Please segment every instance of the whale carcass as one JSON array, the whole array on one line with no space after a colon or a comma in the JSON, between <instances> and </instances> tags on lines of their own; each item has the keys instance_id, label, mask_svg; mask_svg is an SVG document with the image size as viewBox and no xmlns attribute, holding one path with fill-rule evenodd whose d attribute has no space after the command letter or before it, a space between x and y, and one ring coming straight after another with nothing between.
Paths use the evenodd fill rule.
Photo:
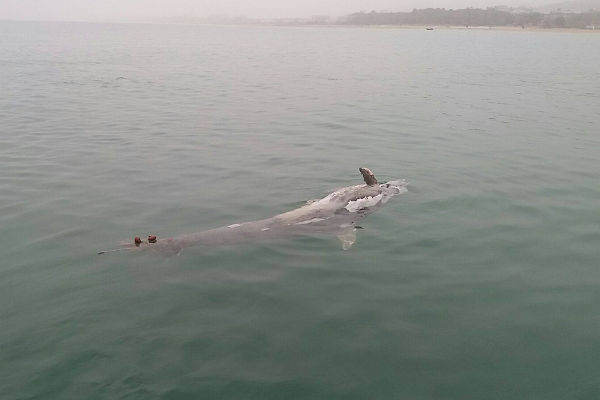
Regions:
<instances>
[{"instance_id":1,"label":"whale carcass","mask_svg":"<svg viewBox=\"0 0 600 400\"><path fill-rule=\"evenodd\" d=\"M386 203L393 197L406 191L406 181L398 180L380 184L369 168L359 168L365 183L338 189L321 199L309 201L305 206L265 219L232 224L227 226L158 240L153 234L146 242L136 237L134 244L125 244L120 248L108 251L133 250L154 250L170 254L178 254L183 248L198 245L214 246L240 243L253 240L320 234L332 234L338 237L344 250L349 249L356 240L357 222ZM100 254L108 252L103 250Z\"/></svg>"}]
</instances>

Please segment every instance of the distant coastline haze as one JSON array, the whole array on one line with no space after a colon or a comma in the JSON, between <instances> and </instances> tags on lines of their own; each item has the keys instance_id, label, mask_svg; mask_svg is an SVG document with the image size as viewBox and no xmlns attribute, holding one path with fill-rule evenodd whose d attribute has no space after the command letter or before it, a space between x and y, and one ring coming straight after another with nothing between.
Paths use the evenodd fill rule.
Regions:
<instances>
[{"instance_id":1,"label":"distant coastline haze","mask_svg":"<svg viewBox=\"0 0 600 400\"><path fill-rule=\"evenodd\" d=\"M409 0L404 1L384 0L296 0L288 1L266 0L156 0L150 1L128 0L106 0L102 1L80 0L0 0L0 19L9 20L74 21L109 22L156 22L162 19L188 17L195 18L204 18L218 15L234 17L241 16L252 18L298 18L322 15L337 17L363 11L394 12L409 11L415 8L483 8L501 5L512 7L547 8L558 7L562 4L552 0ZM600 0L578 0L565 3L567 8L572 4L576 8L586 10L592 8L600 9Z\"/></svg>"}]
</instances>

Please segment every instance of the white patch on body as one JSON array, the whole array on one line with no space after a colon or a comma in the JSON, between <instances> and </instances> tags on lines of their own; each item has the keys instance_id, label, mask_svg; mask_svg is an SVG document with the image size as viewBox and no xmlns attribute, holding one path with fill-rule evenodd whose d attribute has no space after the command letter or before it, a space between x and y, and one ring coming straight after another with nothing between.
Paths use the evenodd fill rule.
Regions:
<instances>
[{"instance_id":1,"label":"white patch on body","mask_svg":"<svg viewBox=\"0 0 600 400\"><path fill-rule=\"evenodd\" d=\"M241 226L241 224L234 224L227 226L227 228L236 228Z\"/></svg>"},{"instance_id":2,"label":"white patch on body","mask_svg":"<svg viewBox=\"0 0 600 400\"><path fill-rule=\"evenodd\" d=\"M316 222L324 220L324 218L314 218L312 219L300 222L297 222L296 225L301 225L308 224L314 222Z\"/></svg>"},{"instance_id":3,"label":"white patch on body","mask_svg":"<svg viewBox=\"0 0 600 400\"><path fill-rule=\"evenodd\" d=\"M262 231L266 231L270 229L271 228L265 227L260 230Z\"/></svg>"},{"instance_id":4,"label":"white patch on body","mask_svg":"<svg viewBox=\"0 0 600 400\"><path fill-rule=\"evenodd\" d=\"M383 193L375 196L370 196L351 201L345 206L345 209L353 213L359 210L373 206L379 203L383 197Z\"/></svg>"}]
</instances>

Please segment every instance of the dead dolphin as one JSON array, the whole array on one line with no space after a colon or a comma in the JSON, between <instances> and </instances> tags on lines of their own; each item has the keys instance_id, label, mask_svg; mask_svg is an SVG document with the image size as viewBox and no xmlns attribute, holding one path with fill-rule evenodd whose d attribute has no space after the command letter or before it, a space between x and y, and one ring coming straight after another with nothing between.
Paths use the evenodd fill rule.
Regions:
<instances>
[{"instance_id":1,"label":"dead dolphin","mask_svg":"<svg viewBox=\"0 0 600 400\"><path fill-rule=\"evenodd\" d=\"M139 242L138 237L135 244L129 244L117 249L108 251L153 249L167 254L178 254L183 248L198 245L217 245L234 244L259 239L274 239L284 237L310 235L322 233L337 235L344 250L349 249L356 240L357 222L383 205L391 198L406 191L406 181L400 180L379 184L373 173L367 168L359 168L366 184L341 188L321 199L309 201L302 207L265 219L234 224L205 231L177 236L171 238Z\"/></svg>"}]
</instances>

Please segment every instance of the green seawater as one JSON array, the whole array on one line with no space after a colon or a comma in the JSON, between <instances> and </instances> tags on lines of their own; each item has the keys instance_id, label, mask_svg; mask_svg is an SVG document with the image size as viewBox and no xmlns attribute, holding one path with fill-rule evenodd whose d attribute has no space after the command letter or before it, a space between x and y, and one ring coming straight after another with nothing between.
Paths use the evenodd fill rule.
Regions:
<instances>
[{"instance_id":1,"label":"green seawater","mask_svg":"<svg viewBox=\"0 0 600 400\"><path fill-rule=\"evenodd\" d=\"M599 399L600 393L600 36L595 34L469 30L423 30L0 22L0 399L17 399ZM150 232L164 237L273 216L341 187L360 183L359 166L371 167L380 181L407 178L409 190L364 220L354 248L344 252L334 237L309 237L218 248L189 247L178 257L121 253L96 255L97 251Z\"/></svg>"}]
</instances>

